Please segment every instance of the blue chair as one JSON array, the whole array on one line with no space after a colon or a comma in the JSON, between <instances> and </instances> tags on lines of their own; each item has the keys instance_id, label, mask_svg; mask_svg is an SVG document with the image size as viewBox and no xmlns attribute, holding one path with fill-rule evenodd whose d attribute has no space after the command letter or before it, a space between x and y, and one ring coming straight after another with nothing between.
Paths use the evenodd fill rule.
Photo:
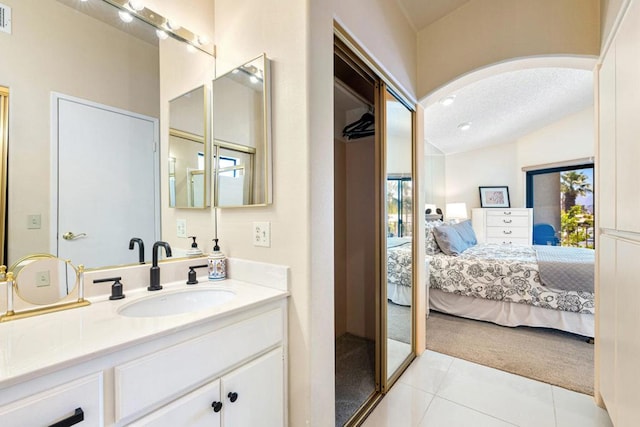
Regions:
<instances>
[{"instance_id":1,"label":"blue chair","mask_svg":"<svg viewBox=\"0 0 640 427\"><path fill-rule=\"evenodd\" d=\"M556 231L552 225L545 223L541 223L533 225L533 245L550 245L555 246L559 245L560 241L556 235Z\"/></svg>"}]
</instances>

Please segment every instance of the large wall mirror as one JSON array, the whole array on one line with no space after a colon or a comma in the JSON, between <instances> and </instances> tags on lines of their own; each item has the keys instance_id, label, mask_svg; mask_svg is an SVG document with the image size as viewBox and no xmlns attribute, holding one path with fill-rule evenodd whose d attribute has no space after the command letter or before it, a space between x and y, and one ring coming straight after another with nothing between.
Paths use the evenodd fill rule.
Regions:
<instances>
[{"instance_id":1,"label":"large wall mirror","mask_svg":"<svg viewBox=\"0 0 640 427\"><path fill-rule=\"evenodd\" d=\"M159 32L157 26L132 17L122 17L116 4L126 8L126 0L2 0L13 12L12 34L0 35L0 50L3 64L0 68L0 85L9 88L11 99L8 124L8 156L7 227L5 264L11 264L30 253L51 253L89 268L138 263L138 252L128 250L129 239L142 237L149 248L154 240L163 240L176 230L161 230L161 208L169 205L159 199L167 185L159 179L168 169L165 155L168 151L168 101L210 80L215 70L215 57L192 44L166 35L172 31ZM194 179L192 205L207 204L207 181L197 164L190 167ZM71 140L76 145L66 146L64 157L56 144ZM193 149L204 154L206 172L207 149ZM192 81L186 84L185 75L196 76ZM197 139L189 129L188 141ZM148 250L145 259L150 262L151 254ZM199 120L208 114L200 111ZM75 207L92 209L80 212Z\"/></svg>"},{"instance_id":2,"label":"large wall mirror","mask_svg":"<svg viewBox=\"0 0 640 427\"><path fill-rule=\"evenodd\" d=\"M215 207L236 207L272 204L270 112L269 60L263 55L215 79L212 84L212 116L214 187Z\"/></svg>"},{"instance_id":3,"label":"large wall mirror","mask_svg":"<svg viewBox=\"0 0 640 427\"><path fill-rule=\"evenodd\" d=\"M210 162L208 144L208 89L204 86L200 86L170 101L169 112L169 163L168 167L169 189L169 206L180 208L204 208L210 206L210 199L209 182L210 178L209 169Z\"/></svg>"}]
</instances>

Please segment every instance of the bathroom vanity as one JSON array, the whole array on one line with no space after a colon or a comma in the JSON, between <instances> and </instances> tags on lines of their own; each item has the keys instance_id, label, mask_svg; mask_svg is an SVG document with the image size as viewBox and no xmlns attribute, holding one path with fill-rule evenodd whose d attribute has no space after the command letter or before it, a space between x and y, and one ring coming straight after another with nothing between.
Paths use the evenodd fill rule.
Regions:
<instances>
[{"instance_id":1,"label":"bathroom vanity","mask_svg":"<svg viewBox=\"0 0 640 427\"><path fill-rule=\"evenodd\" d=\"M0 324L0 426L36 425L76 425L73 421L83 418L77 425L98 426L108 425L165 426L287 426L287 357L287 290L276 287L262 286L234 279L213 283L205 280L195 286L186 285L184 280L163 284L164 290L149 293L144 287L125 291L127 298L111 302L103 295L93 298L89 306ZM179 314L164 314L162 310L192 301L197 310ZM217 293L226 295L224 300L204 308L198 305L204 294L216 297ZM162 309L162 300L177 294L184 302L169 301Z\"/></svg>"}]
</instances>

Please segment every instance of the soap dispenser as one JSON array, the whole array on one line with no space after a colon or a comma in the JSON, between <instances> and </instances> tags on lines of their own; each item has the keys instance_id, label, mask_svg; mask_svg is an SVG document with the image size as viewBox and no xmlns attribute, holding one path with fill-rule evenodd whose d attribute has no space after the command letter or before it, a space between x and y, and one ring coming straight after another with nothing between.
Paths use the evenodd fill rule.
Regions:
<instances>
[{"instance_id":1,"label":"soap dispenser","mask_svg":"<svg viewBox=\"0 0 640 427\"><path fill-rule=\"evenodd\" d=\"M193 239L193 241L191 245L191 248L185 254L189 257L195 257L203 255L203 254L202 250L198 248L196 241L196 236L189 236L189 238Z\"/></svg>"},{"instance_id":2,"label":"soap dispenser","mask_svg":"<svg viewBox=\"0 0 640 427\"><path fill-rule=\"evenodd\" d=\"M212 240L215 242L212 253L208 257L208 278L210 281L221 280L226 278L226 258L224 254L220 251L220 247L218 245L218 239L216 238Z\"/></svg>"}]
</instances>

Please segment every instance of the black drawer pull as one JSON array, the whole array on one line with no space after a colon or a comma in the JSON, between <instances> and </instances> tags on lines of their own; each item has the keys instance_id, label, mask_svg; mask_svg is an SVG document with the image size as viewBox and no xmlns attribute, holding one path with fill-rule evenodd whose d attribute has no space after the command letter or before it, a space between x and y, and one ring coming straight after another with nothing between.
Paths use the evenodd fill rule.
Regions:
<instances>
[{"instance_id":1,"label":"black drawer pull","mask_svg":"<svg viewBox=\"0 0 640 427\"><path fill-rule=\"evenodd\" d=\"M504 211L503 214L506 215L510 215L513 213L510 211Z\"/></svg>"},{"instance_id":2,"label":"black drawer pull","mask_svg":"<svg viewBox=\"0 0 640 427\"><path fill-rule=\"evenodd\" d=\"M503 219L503 223L507 223L508 224L512 223L512 220L510 219L507 220L506 218L504 221Z\"/></svg>"},{"instance_id":3,"label":"black drawer pull","mask_svg":"<svg viewBox=\"0 0 640 427\"><path fill-rule=\"evenodd\" d=\"M236 401L238 397L238 394L235 392L230 392L227 397L229 398L232 403Z\"/></svg>"},{"instance_id":4,"label":"black drawer pull","mask_svg":"<svg viewBox=\"0 0 640 427\"><path fill-rule=\"evenodd\" d=\"M513 231L511 230L503 230L503 233L506 234L512 234Z\"/></svg>"},{"instance_id":5,"label":"black drawer pull","mask_svg":"<svg viewBox=\"0 0 640 427\"><path fill-rule=\"evenodd\" d=\"M212 406L213 409L215 413L219 412L222 408L222 403L218 401L214 401L211 406Z\"/></svg>"},{"instance_id":6,"label":"black drawer pull","mask_svg":"<svg viewBox=\"0 0 640 427\"><path fill-rule=\"evenodd\" d=\"M48 427L69 427L84 421L84 411L80 407L75 409L74 415L53 424Z\"/></svg>"}]
</instances>

